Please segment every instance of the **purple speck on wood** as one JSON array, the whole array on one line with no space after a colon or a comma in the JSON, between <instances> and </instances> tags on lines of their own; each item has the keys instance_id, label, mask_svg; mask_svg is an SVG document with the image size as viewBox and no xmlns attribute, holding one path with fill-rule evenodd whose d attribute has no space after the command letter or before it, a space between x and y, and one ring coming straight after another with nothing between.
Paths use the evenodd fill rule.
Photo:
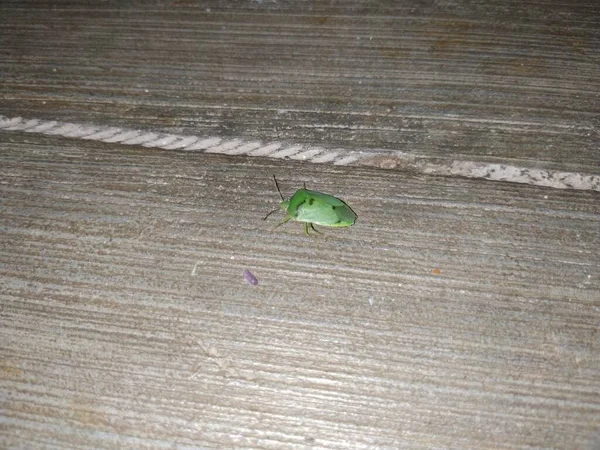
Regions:
<instances>
[{"instance_id":1,"label":"purple speck on wood","mask_svg":"<svg viewBox=\"0 0 600 450\"><path fill-rule=\"evenodd\" d=\"M249 284L256 285L258 284L258 280L249 270L245 269L244 268L243 275L245 279Z\"/></svg>"}]
</instances>

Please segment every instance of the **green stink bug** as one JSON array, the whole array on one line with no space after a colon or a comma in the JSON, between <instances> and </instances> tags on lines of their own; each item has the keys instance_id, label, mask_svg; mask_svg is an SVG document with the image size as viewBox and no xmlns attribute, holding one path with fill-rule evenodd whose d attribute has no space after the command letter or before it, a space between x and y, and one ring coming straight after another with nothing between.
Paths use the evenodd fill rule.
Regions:
<instances>
[{"instance_id":1,"label":"green stink bug","mask_svg":"<svg viewBox=\"0 0 600 450\"><path fill-rule=\"evenodd\" d=\"M305 187L296 191L289 200L285 200L280 190L275 176L273 176L276 187L282 200L279 205L279 208L286 213L284 220L278 224L275 228L284 224L291 220L303 222L304 230L305 234L309 235L309 227L314 231L320 233L314 228L314 224L331 227L348 227L354 224L357 216L353 210L344 202L338 198L331 195L309 190ZM273 213L279 210L276 209L268 214L264 219L265 220Z\"/></svg>"}]
</instances>

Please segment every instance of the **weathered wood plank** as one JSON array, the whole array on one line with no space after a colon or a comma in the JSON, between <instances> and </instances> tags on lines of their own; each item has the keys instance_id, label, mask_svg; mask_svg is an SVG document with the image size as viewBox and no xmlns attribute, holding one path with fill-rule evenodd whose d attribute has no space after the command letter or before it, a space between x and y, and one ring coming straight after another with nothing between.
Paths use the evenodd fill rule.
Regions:
<instances>
[{"instance_id":1,"label":"weathered wood plank","mask_svg":"<svg viewBox=\"0 0 600 450\"><path fill-rule=\"evenodd\" d=\"M600 235L598 194L467 180L404 175L391 172L151 150L45 137L3 132L0 150L0 390L2 407L0 437L4 448L241 448L305 449L393 448L594 449L599 445L600 381ZM271 230L277 218L261 219L279 201L270 178L276 174L286 195L302 184L345 198L359 214L359 222L350 230L325 230L325 237L306 238L297 223ZM250 286L241 275L246 267L259 278L258 286Z\"/></svg>"},{"instance_id":2,"label":"weathered wood plank","mask_svg":"<svg viewBox=\"0 0 600 450\"><path fill-rule=\"evenodd\" d=\"M506 163L574 172L598 173L600 62L598 10L594 2L459 2L377 2L365 6L361 1L306 5L301 2L173 2L155 1L151 10L146 4L66 3L18 1L0 4L0 69L3 93L0 114L112 125L197 135L283 141L351 150L397 150L424 157Z\"/></svg>"}]
</instances>

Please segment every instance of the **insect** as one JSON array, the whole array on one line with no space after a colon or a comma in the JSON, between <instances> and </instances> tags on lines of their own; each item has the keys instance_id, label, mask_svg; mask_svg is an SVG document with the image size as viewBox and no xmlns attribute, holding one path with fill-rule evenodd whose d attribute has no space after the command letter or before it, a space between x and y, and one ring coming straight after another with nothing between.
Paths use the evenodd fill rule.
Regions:
<instances>
[{"instance_id":1,"label":"insect","mask_svg":"<svg viewBox=\"0 0 600 450\"><path fill-rule=\"evenodd\" d=\"M258 279L247 269L244 269L243 274L244 279L250 284L255 285L259 284L258 283Z\"/></svg>"},{"instance_id":2,"label":"insect","mask_svg":"<svg viewBox=\"0 0 600 450\"><path fill-rule=\"evenodd\" d=\"M284 224L291 220L303 222L304 230L305 234L309 235L309 228L318 233L321 233L314 228L314 224L323 226L334 227L348 227L353 225L357 218L356 214L345 202L334 196L315 191L307 190L306 187L299 189L287 200L284 199L279 188L276 178L273 176L276 187L282 200L279 205L279 209L287 213L283 221L278 224L275 228ZM277 209L268 213L264 220L265 220L273 213L279 210Z\"/></svg>"}]
</instances>

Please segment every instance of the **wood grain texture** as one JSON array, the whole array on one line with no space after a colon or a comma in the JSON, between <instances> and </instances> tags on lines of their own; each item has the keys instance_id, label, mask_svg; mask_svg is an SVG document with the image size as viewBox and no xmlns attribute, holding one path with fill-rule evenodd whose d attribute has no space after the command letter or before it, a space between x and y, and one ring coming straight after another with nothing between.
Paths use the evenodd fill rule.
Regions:
<instances>
[{"instance_id":1,"label":"wood grain texture","mask_svg":"<svg viewBox=\"0 0 600 450\"><path fill-rule=\"evenodd\" d=\"M0 421L0 448L90 448L419 449L597 449L599 444L600 384L600 205L597 194L477 181L413 176L366 169L353 169L143 149L13 133L0 135ZM279 201L270 176L276 174L286 196L306 182L310 188L341 196L360 216L354 228L327 231L324 237L306 238L297 223L271 230L277 219L261 220ZM241 272L247 268L260 280L257 286L248 285Z\"/></svg>"},{"instance_id":2,"label":"wood grain texture","mask_svg":"<svg viewBox=\"0 0 600 450\"><path fill-rule=\"evenodd\" d=\"M598 4L587 1L549 1L521 1L317 2L263 1L252 2L194 1L153 1L150 8L147 2L95 2L3 1L0 5L0 66L2 93L0 114L139 128L185 134L283 141L351 150L398 150L422 157L497 162L519 166L598 174L600 163L598 148L600 116L600 33Z\"/></svg>"}]
</instances>

